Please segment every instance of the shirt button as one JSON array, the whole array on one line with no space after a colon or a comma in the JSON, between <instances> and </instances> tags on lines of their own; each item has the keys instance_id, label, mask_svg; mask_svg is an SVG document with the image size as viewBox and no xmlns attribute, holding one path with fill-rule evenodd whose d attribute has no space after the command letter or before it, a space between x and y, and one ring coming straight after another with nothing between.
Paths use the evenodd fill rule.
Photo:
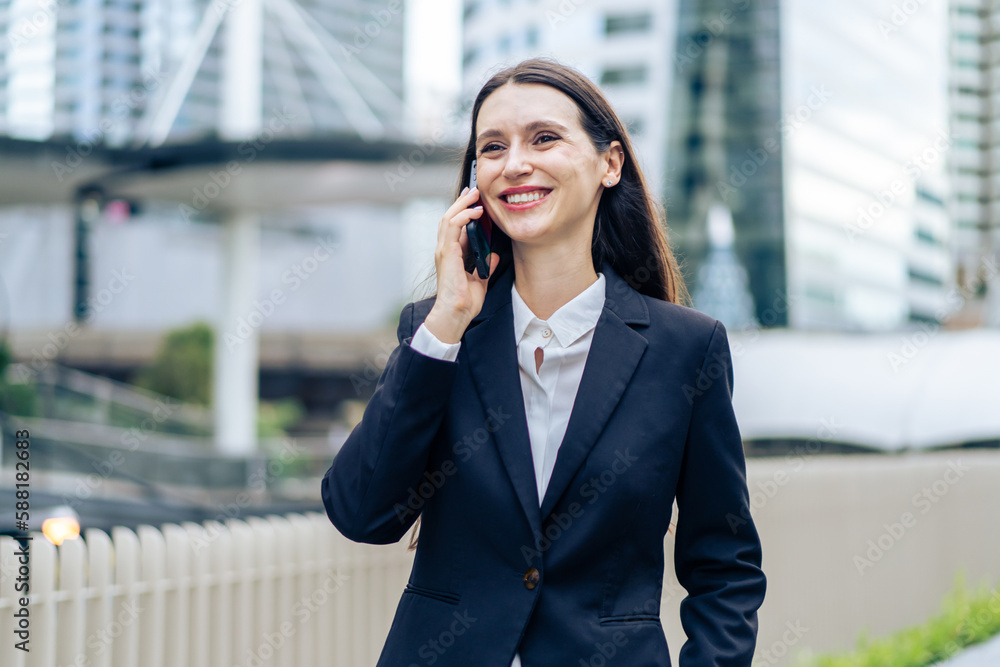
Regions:
<instances>
[{"instance_id":1,"label":"shirt button","mask_svg":"<svg viewBox=\"0 0 1000 667\"><path fill-rule=\"evenodd\" d=\"M540 575L538 569L533 567L524 574L524 584L527 589L530 590L534 589L537 585L540 579Z\"/></svg>"},{"instance_id":2,"label":"shirt button","mask_svg":"<svg viewBox=\"0 0 1000 667\"><path fill-rule=\"evenodd\" d=\"M552 335L552 331L548 328L547 328L542 331L542 335L544 338L548 338Z\"/></svg>"}]
</instances>

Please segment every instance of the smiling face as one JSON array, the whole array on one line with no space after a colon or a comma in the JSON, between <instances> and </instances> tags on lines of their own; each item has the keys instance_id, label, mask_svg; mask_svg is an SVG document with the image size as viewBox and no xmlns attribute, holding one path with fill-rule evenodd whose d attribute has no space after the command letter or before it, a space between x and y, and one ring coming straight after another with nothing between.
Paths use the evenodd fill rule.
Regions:
<instances>
[{"instance_id":1,"label":"smiling face","mask_svg":"<svg viewBox=\"0 0 1000 667\"><path fill-rule=\"evenodd\" d=\"M598 154L589 136L580 124L577 106L569 96L548 85L507 83L498 88L482 103L476 122L477 179L482 198L491 217L510 238L514 247L538 246L563 247L567 250L589 252L598 203L607 181L618 182L620 178L622 149L616 140L605 153Z\"/></svg>"}]
</instances>

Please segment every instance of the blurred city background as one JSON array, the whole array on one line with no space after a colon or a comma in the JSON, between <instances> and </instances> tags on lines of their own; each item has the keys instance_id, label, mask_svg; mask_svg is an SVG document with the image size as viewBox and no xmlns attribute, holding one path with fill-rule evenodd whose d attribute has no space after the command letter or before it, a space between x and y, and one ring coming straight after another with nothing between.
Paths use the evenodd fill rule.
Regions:
<instances>
[{"instance_id":1,"label":"blurred city background","mask_svg":"<svg viewBox=\"0 0 1000 667\"><path fill-rule=\"evenodd\" d=\"M413 560L404 544L376 547L346 543L324 516L319 481L362 412L396 343L399 309L430 292L437 225L455 195L474 96L492 73L528 57L545 54L577 68L600 85L630 130L648 180L667 210L667 228L697 308L726 324L734 360L734 402L746 450L753 517L761 533L768 584L754 665L838 664L969 667L1000 664L1000 543L1000 6L985 0L758 0L0 0L0 499L0 535L17 536L18 431L30 432L33 653L13 649L17 541L0 537L0 654L6 664L374 665ZM669 535L661 617L674 661L683 641Z\"/></svg>"}]
</instances>

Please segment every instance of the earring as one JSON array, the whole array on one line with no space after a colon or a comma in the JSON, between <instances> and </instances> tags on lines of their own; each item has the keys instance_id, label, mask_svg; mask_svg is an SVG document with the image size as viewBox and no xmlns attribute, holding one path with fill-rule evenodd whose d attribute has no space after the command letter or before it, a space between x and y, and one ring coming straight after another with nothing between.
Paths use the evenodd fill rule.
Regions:
<instances>
[{"instance_id":1,"label":"earring","mask_svg":"<svg viewBox=\"0 0 1000 667\"><path fill-rule=\"evenodd\" d=\"M607 180L607 186L610 187L614 184L613 183L610 179L608 182Z\"/></svg>"}]
</instances>

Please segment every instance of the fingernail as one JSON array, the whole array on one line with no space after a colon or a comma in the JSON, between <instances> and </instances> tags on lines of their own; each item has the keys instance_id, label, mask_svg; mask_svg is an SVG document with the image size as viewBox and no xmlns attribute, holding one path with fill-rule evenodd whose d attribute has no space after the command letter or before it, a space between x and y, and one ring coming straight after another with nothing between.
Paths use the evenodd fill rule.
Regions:
<instances>
[{"instance_id":1,"label":"fingernail","mask_svg":"<svg viewBox=\"0 0 1000 667\"><path fill-rule=\"evenodd\" d=\"M467 185L462 191L460 195L461 196L465 195L469 190L469 188Z\"/></svg>"}]
</instances>

